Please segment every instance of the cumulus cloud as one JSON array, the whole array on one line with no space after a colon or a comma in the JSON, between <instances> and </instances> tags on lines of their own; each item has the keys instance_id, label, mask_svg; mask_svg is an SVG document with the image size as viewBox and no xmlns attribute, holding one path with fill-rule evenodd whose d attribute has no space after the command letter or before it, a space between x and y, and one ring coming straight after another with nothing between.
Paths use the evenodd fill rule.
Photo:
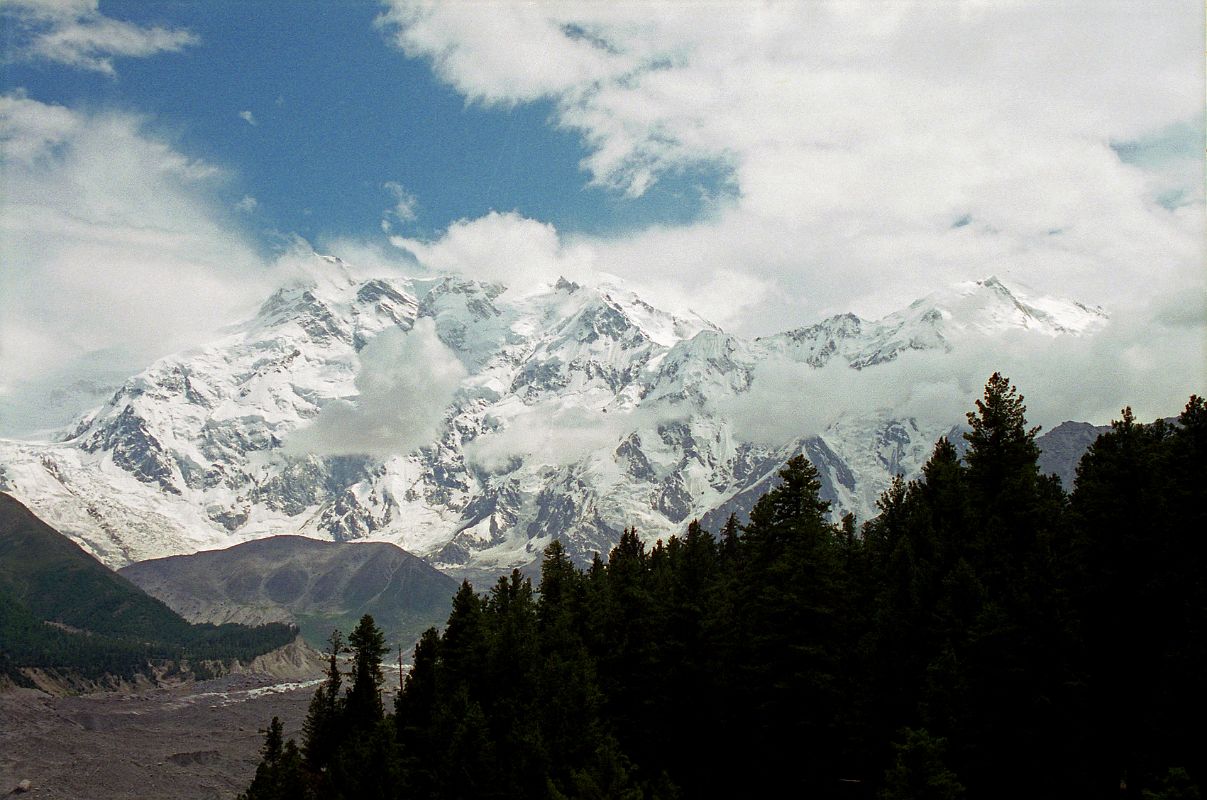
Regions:
<instances>
[{"instance_id":1,"label":"cumulus cloud","mask_svg":"<svg viewBox=\"0 0 1207 800\"><path fill-rule=\"evenodd\" d=\"M286 451L294 454L391 456L404 455L435 441L439 434L444 414L467 373L460 361L439 339L432 319L420 318L409 332L394 328L379 334L360 351L360 369L354 381L359 394L353 401L337 400L326 405L312 424L295 432L286 442Z\"/></svg>"},{"instance_id":2,"label":"cumulus cloud","mask_svg":"<svg viewBox=\"0 0 1207 800\"><path fill-rule=\"evenodd\" d=\"M252 111L248 110L240 111L238 116L250 125L255 127L258 123Z\"/></svg>"},{"instance_id":3,"label":"cumulus cloud","mask_svg":"<svg viewBox=\"0 0 1207 800\"><path fill-rule=\"evenodd\" d=\"M644 236L682 237L682 248L657 249L645 259L637 251L639 244L624 239L606 240L583 236L561 236L554 226L515 213L492 212L474 220L459 220L433 240L390 235L389 243L415 259L418 265L434 273L458 272L480 280L498 282L519 294L545 287L561 278L589 283L618 278L638 291L645 300L678 314L696 313L719 325L736 328L759 304L765 304L772 293L771 282L760 276L744 273L722 264L711 266L692 259L699 249L690 243L690 229L667 229L657 233L649 230ZM622 253L629 253L634 260L634 269L628 271Z\"/></svg>"},{"instance_id":4,"label":"cumulus cloud","mask_svg":"<svg viewBox=\"0 0 1207 800\"><path fill-rule=\"evenodd\" d=\"M664 175L702 161L720 166L738 186L738 198L708 221L682 228L656 228L596 245L610 272L633 276L709 275L723 269L774 280L781 302L760 315L765 322L791 323L790 315L900 299L911 285L934 286L995 273L1102 303L1120 294L1116 284L1149 275L1152 263L1181 277L1198 268L1202 255L1202 219L1175 215L1153 200L1145 167L1120 159L1118 147L1187 121L1201 128L1200 5L1192 2L963 4L954 12L924 4L796 3L715 5L707 15L686 4L499 4L483 7L397 1L380 21L406 54L429 59L438 75L472 100L502 105L550 99L559 124L580 132L589 152L584 164L597 182L637 194ZM1187 199L1202 208L1201 170L1181 174Z\"/></svg>"},{"instance_id":5,"label":"cumulus cloud","mask_svg":"<svg viewBox=\"0 0 1207 800\"><path fill-rule=\"evenodd\" d=\"M176 52L199 41L198 37L188 30L139 25L108 17L99 10L99 0L8 0L1 12L12 20L12 25L6 27L12 38L12 56L31 60L44 60L111 75L115 74L113 60L117 57L148 57L164 52Z\"/></svg>"},{"instance_id":6,"label":"cumulus cloud","mask_svg":"<svg viewBox=\"0 0 1207 800\"><path fill-rule=\"evenodd\" d=\"M356 376L357 397L352 401L333 401L325 406L312 424L297 431L286 441L286 451L293 454L390 456L407 454L437 439L446 410L466 375L465 367L437 336L435 323L424 317L408 332L395 327L378 335L360 351L361 364Z\"/></svg>"},{"instance_id":7,"label":"cumulus cloud","mask_svg":"<svg viewBox=\"0 0 1207 800\"><path fill-rule=\"evenodd\" d=\"M438 273L463 272L483 280L500 282L512 288L525 288L546 283L561 273L571 277L581 272L581 254L564 245L552 225L523 217L515 212L504 213L493 212L474 220L455 221L437 240L423 240L396 235L389 238L391 244L410 254L428 269Z\"/></svg>"},{"instance_id":8,"label":"cumulus cloud","mask_svg":"<svg viewBox=\"0 0 1207 800\"><path fill-rule=\"evenodd\" d=\"M1126 328L1137 340L1113 344L1144 349L1155 336L1202 381L1202 277L1207 235L1203 200L1201 4L1190 0L1096 2L924 3L831 2L710 5L706 14L691 4L505 3L477 6L392 0L378 23L408 57L427 59L437 76L473 102L500 107L542 101L552 104L554 123L579 134L588 152L582 164L596 184L639 196L664 177L706 163L737 188L704 219L682 226L654 226L610 237L566 236L539 221L504 213L456 223L437 241L393 240L436 270L458 269L507 283L564 274L613 273L669 307L687 307L745 334L768 334L849 309L873 318L935 288L992 275L1105 308L1123 320L1156 308L1198 320L1193 336L1147 322Z\"/></svg>"},{"instance_id":9,"label":"cumulus cloud","mask_svg":"<svg viewBox=\"0 0 1207 800\"><path fill-rule=\"evenodd\" d=\"M271 286L269 270L231 222L229 202L220 197L226 176L216 166L188 157L145 130L144 119L121 113L87 113L39 102L17 93L0 96L0 146L5 166L4 205L0 223L0 361L0 394L56 371L89 354L121 355L125 363L144 366L150 359L195 342L198 337L251 311Z\"/></svg>"}]
</instances>

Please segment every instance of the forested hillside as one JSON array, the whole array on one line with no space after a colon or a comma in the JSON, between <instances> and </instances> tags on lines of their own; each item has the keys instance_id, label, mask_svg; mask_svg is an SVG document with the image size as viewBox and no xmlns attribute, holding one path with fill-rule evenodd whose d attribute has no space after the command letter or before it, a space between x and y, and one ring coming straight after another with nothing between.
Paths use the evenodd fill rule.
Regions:
<instances>
[{"instance_id":1,"label":"forested hillside","mask_svg":"<svg viewBox=\"0 0 1207 800\"><path fill-rule=\"evenodd\" d=\"M546 549L538 591L516 572L481 595L464 583L443 632L426 632L392 714L381 707L381 635L367 615L350 638L355 669L342 676L335 660L313 703L300 750L273 725L248 800L269 797L604 797L1099 798L1201 798L1207 778L1207 557L1204 495L1207 488L1207 406L1193 396L1176 423L1137 424L1129 410L1096 441L1079 465L1072 495L1041 473L1021 394L996 373L970 416L966 456L940 439L919 481L895 483L880 501L880 514L858 530L850 517L831 525L814 466L800 456L785 464L781 485L761 498L744 528L732 521L716 536L694 524L682 535L648 549L633 530L585 572L575 568L557 541Z\"/></svg>"},{"instance_id":2,"label":"forested hillside","mask_svg":"<svg viewBox=\"0 0 1207 800\"><path fill-rule=\"evenodd\" d=\"M196 671L202 661L247 659L289 643L297 633L289 626L191 625L168 607L103 565L45 523L9 495L0 493L0 673L23 683L21 668L36 668L93 679L109 676L129 679L140 673L146 674L169 662L177 668L183 659L190 659Z\"/></svg>"}]
</instances>

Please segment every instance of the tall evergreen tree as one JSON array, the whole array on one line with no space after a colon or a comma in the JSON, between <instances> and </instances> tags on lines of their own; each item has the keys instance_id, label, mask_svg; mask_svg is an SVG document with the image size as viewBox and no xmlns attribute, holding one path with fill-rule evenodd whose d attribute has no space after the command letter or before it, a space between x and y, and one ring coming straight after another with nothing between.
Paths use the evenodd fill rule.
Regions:
<instances>
[{"instance_id":1,"label":"tall evergreen tree","mask_svg":"<svg viewBox=\"0 0 1207 800\"><path fill-rule=\"evenodd\" d=\"M1054 788L1063 778L1068 720L1061 718L1058 695L1069 690L1070 638L1064 599L1052 580L1059 567L1053 554L1062 548L1064 497L1057 481L1040 480L1035 428L1028 427L1022 395L999 373L993 373L968 420L967 482L972 506L971 561L985 592L985 601L970 633L960 663L967 665L968 691L962 717L968 735L955 740L962 746L960 774L985 786L986 797L1006 797L1035 792L1040 784ZM1026 764L1027 768L1001 773L1002 763Z\"/></svg>"},{"instance_id":2,"label":"tall evergreen tree","mask_svg":"<svg viewBox=\"0 0 1207 800\"><path fill-rule=\"evenodd\" d=\"M1076 557L1082 572L1077 600L1085 646L1090 692L1088 732L1093 773L1100 779L1094 790L1103 797L1124 778L1130 797L1137 797L1171 768L1185 767L1199 783L1207 781L1207 740L1200 722L1207 713L1207 597L1202 576L1207 573L1203 531L1207 526L1207 420L1202 399L1193 396L1176 424L1138 424L1130 408L1093 444L1079 465L1070 509L1077 534Z\"/></svg>"},{"instance_id":3,"label":"tall evergreen tree","mask_svg":"<svg viewBox=\"0 0 1207 800\"><path fill-rule=\"evenodd\" d=\"M769 795L955 798L1049 797L1117 798L1122 777L1130 798L1192 797L1204 790L1207 704L1207 536L1207 404L1194 396L1177 423L1137 424L1129 410L1083 459L1072 500L1039 473L1021 394L996 374L973 415L967 464L947 440L939 440L918 481L894 481L859 538L852 519L831 525L816 471L803 457L788 461L775 488L757 503L744 529L731 516L719 544L696 524L648 550L634 530L626 530L607 563L597 556L585 574L573 566L560 542L546 548L539 596L517 571L480 596L463 583L444 633L425 632L389 720L380 719L381 643L368 616L353 634L352 686L343 697L336 658L306 720L307 772L294 746L273 725L249 797L593 797L646 798ZM340 727L325 768L321 742L333 715Z\"/></svg>"},{"instance_id":4,"label":"tall evergreen tree","mask_svg":"<svg viewBox=\"0 0 1207 800\"><path fill-rule=\"evenodd\" d=\"M303 727L303 752L307 766L316 771L324 769L342 738L341 728L342 700L340 695L342 676L339 665L339 658L346 650L341 632L337 629L332 631L328 641L326 679L317 689L311 701Z\"/></svg>"},{"instance_id":5,"label":"tall evergreen tree","mask_svg":"<svg viewBox=\"0 0 1207 800\"><path fill-rule=\"evenodd\" d=\"M471 692L486 671L487 645L486 621L484 613L484 602L468 581L463 581L453 599L451 612L442 638L440 651L444 667L443 672L445 683L441 690L451 692L461 688Z\"/></svg>"},{"instance_id":6,"label":"tall evergreen tree","mask_svg":"<svg viewBox=\"0 0 1207 800\"><path fill-rule=\"evenodd\" d=\"M414 650L413 665L406 677L395 700L395 721L396 735L400 748L401 766L400 794L405 797L439 797L439 766L443 747L436 734L441 710L446 701L440 691L441 660L439 655L441 646L440 636L435 628L429 628L422 635Z\"/></svg>"},{"instance_id":7,"label":"tall evergreen tree","mask_svg":"<svg viewBox=\"0 0 1207 800\"><path fill-rule=\"evenodd\" d=\"M983 397L975 402L976 411L966 413L970 429L964 436L969 446L965 458L969 468L969 478L973 485L981 488L987 496L1011 481L1034 479L1038 474L1037 461L1040 452L1034 438L1040 427L1027 428L1025 399L1006 377L996 372L987 381Z\"/></svg>"},{"instance_id":8,"label":"tall evergreen tree","mask_svg":"<svg viewBox=\"0 0 1207 800\"><path fill-rule=\"evenodd\" d=\"M345 701L345 711L350 727L362 728L383 719L383 710L381 698L381 689L384 678L382 670L382 658L388 650L385 644L384 633L376 625L372 615L364 614L347 640L353 657L351 683Z\"/></svg>"},{"instance_id":9,"label":"tall evergreen tree","mask_svg":"<svg viewBox=\"0 0 1207 800\"><path fill-rule=\"evenodd\" d=\"M839 755L845 748L835 727L840 694L838 681L842 577L836 530L826 519L830 504L820 497L820 481L815 467L802 456L795 456L779 471L780 484L757 502L744 531L737 600L738 625L749 633L742 646L740 673L748 715L743 728L750 730L748 758L790 759L797 765L793 777L796 790L809 793L829 790L837 779Z\"/></svg>"}]
</instances>

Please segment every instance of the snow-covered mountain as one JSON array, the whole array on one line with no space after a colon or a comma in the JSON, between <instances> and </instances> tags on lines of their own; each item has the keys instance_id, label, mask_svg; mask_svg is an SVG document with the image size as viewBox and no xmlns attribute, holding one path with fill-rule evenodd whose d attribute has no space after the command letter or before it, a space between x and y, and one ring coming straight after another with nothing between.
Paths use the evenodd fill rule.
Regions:
<instances>
[{"instance_id":1,"label":"snow-covered mountain","mask_svg":"<svg viewBox=\"0 0 1207 800\"><path fill-rule=\"evenodd\" d=\"M705 320L662 312L621 287L581 286L564 280L529 295L453 276L438 279L354 278L339 259L323 256L324 278L285 286L265 301L256 316L204 347L163 358L124 383L111 398L52 443L0 441L0 486L111 566L291 532L338 541L389 540L448 569L497 569L530 563L556 534L580 559L609 549L628 525L652 537L679 531L693 517L747 508L789 456L804 451L821 471L824 493L839 514L850 510L865 520L894 473L915 474L946 427L880 413L842 417L816 436L788 436L771 444L746 440L736 417L762 366L774 361L811 369L835 362L857 370L873 369L911 350L944 351L966 333L1021 328L1052 336L1087 333L1104 320L1102 311L1058 300L1027 298L992 278L936 293L876 322L842 314L812 326L753 341L728 334ZM412 331L426 318L465 377L445 409L435 438L410 453L319 457L288 445L292 436L311 427L334 404L354 408L367 379L362 350L384 331Z\"/></svg>"}]
</instances>

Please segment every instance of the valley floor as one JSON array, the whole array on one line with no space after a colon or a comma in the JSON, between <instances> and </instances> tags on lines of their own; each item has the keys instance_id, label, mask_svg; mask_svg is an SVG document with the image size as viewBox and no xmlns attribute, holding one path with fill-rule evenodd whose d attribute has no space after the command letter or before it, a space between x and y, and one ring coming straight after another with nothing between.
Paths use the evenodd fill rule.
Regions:
<instances>
[{"instance_id":1,"label":"valley floor","mask_svg":"<svg viewBox=\"0 0 1207 800\"><path fill-rule=\"evenodd\" d=\"M314 690L314 683L273 683L277 679L255 675L233 675L215 680L133 694L103 693L60 698L24 689L0 692L0 797L27 779L33 788L21 797L105 800L132 798L233 798L247 787L255 771L267 721L275 715L281 717L286 737L300 737L300 728Z\"/></svg>"}]
</instances>

